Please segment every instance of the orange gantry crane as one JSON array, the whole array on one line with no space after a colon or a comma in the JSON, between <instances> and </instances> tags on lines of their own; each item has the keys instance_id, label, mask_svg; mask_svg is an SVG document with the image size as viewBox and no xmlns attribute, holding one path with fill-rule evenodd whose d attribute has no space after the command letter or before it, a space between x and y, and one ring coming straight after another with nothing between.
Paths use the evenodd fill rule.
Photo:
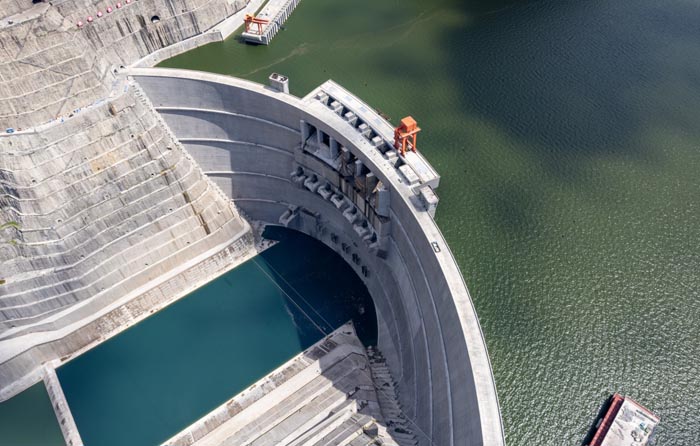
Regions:
<instances>
[{"instance_id":1,"label":"orange gantry crane","mask_svg":"<svg viewBox=\"0 0 700 446\"><path fill-rule=\"evenodd\" d=\"M250 32L250 30L253 25L257 25L257 34L262 35L262 25L269 23L269 20L263 19L258 18L250 14L246 14L244 20L246 32Z\"/></svg>"},{"instance_id":2,"label":"orange gantry crane","mask_svg":"<svg viewBox=\"0 0 700 446\"><path fill-rule=\"evenodd\" d=\"M399 150L402 156L405 156L407 149L409 149L415 153L417 148L416 143L417 134L421 129L417 126L417 122L410 116L401 119L399 127L396 128L394 134L394 147Z\"/></svg>"}]
</instances>

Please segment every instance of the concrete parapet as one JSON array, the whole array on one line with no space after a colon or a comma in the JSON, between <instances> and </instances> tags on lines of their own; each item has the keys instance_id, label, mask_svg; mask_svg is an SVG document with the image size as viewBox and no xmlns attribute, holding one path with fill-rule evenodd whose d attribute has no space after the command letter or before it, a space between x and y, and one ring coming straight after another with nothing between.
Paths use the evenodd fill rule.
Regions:
<instances>
[{"instance_id":1,"label":"concrete parapet","mask_svg":"<svg viewBox=\"0 0 700 446\"><path fill-rule=\"evenodd\" d=\"M46 364L43 370L43 380L57 418L57 420L65 440L67 446L83 446L83 443L74 420L66 399L54 368Z\"/></svg>"},{"instance_id":2,"label":"concrete parapet","mask_svg":"<svg viewBox=\"0 0 700 446\"><path fill-rule=\"evenodd\" d=\"M157 69L135 69L130 72L150 97L152 102L198 164L251 218L300 230L322 241L347 260L368 287L378 310L379 346L397 382L402 408L422 432L421 444L457 445L462 444L503 446L504 442L498 402L486 347L466 285L450 251L432 217L438 199L432 191L438 185L439 177L419 154L399 155L391 148L392 127L361 101L333 82L326 83L302 99L259 85L228 77L181 70Z\"/></svg>"}]
</instances>

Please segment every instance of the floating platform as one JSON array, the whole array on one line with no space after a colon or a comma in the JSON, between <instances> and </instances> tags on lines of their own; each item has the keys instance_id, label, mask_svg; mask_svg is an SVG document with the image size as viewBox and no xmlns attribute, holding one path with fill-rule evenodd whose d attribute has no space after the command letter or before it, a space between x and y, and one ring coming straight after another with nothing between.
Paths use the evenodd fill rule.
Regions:
<instances>
[{"instance_id":1,"label":"floating platform","mask_svg":"<svg viewBox=\"0 0 700 446\"><path fill-rule=\"evenodd\" d=\"M278 32L284 23L289 17L300 1L301 0L270 0L255 17L256 21L252 26L246 26L246 31L241 35L246 42L268 45L272 39Z\"/></svg>"},{"instance_id":2,"label":"floating platform","mask_svg":"<svg viewBox=\"0 0 700 446\"><path fill-rule=\"evenodd\" d=\"M630 445L641 446L647 445L652 437L655 429L660 420L658 416L630 398L624 397L616 393L613 396L609 407L597 424L595 432L588 446L626 446Z\"/></svg>"}]
</instances>

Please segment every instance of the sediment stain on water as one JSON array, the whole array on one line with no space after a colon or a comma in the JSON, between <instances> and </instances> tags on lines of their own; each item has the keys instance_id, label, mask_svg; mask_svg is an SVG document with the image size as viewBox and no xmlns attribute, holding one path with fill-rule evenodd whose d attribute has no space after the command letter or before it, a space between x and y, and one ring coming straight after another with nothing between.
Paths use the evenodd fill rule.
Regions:
<instances>
[{"instance_id":1,"label":"sediment stain on water","mask_svg":"<svg viewBox=\"0 0 700 446\"><path fill-rule=\"evenodd\" d=\"M200 48L168 61L164 65L230 74L263 83L273 70L289 76L292 93L301 96L330 77L397 121L410 113L423 129L417 145L442 175L437 220L465 276L482 323L496 377L508 445L579 445L602 403L615 390L636 399L662 416L657 444L683 446L700 443L700 432L694 423L700 410L700 247L700 30L700 3L686 0L530 1L405 0L400 2L303 0L269 47L242 45L234 39Z\"/></svg>"},{"instance_id":2,"label":"sediment stain on water","mask_svg":"<svg viewBox=\"0 0 700 446\"><path fill-rule=\"evenodd\" d=\"M0 445L15 446L63 446L65 443L48 394L43 382L39 382L21 393L0 404Z\"/></svg>"},{"instance_id":3,"label":"sediment stain on water","mask_svg":"<svg viewBox=\"0 0 700 446\"><path fill-rule=\"evenodd\" d=\"M113 446L154 446L160 444L322 337L348 320L353 319L364 342L373 343L376 339L376 315L366 288L348 265L329 248L301 234L281 229L267 231L268 237L281 240L273 247L124 332L64 365L57 372L83 441L88 445Z\"/></svg>"}]
</instances>

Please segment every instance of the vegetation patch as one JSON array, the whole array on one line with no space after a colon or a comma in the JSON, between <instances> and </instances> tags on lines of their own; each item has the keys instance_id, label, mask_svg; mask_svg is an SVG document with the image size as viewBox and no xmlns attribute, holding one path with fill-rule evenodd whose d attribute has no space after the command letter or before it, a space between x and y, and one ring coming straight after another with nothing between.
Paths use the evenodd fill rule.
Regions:
<instances>
[{"instance_id":1,"label":"vegetation patch","mask_svg":"<svg viewBox=\"0 0 700 446\"><path fill-rule=\"evenodd\" d=\"M0 230L2 230L7 228L12 227L16 229L19 229L19 223L15 221L9 221L9 222L2 224L0 224Z\"/></svg>"}]
</instances>

